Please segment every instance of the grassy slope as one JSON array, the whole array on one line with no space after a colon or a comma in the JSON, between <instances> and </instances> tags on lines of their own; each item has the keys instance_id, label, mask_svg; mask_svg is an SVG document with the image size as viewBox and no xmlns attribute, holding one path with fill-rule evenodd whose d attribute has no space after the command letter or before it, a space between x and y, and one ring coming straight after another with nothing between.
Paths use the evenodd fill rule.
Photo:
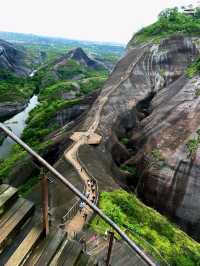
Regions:
<instances>
[{"instance_id":1,"label":"grassy slope","mask_svg":"<svg viewBox=\"0 0 200 266\"><path fill-rule=\"evenodd\" d=\"M2 69L0 69L0 93L1 97L0 98L0 102L4 102L9 101L13 102L13 100L22 102L29 98L33 93L35 87L33 83L30 79L26 78L18 77L7 71Z\"/></svg>"},{"instance_id":2,"label":"grassy slope","mask_svg":"<svg viewBox=\"0 0 200 266\"><path fill-rule=\"evenodd\" d=\"M167 265L161 257L161 256L172 266L195 266L200 265L200 245L183 232L175 225L171 223L164 217L154 210L146 206L133 195L121 190L110 192L101 192L99 207L124 230L129 236L133 240L141 247L163 265ZM109 229L106 223L96 216L91 223L91 227L96 231L103 234L107 230ZM159 255L155 249L159 251Z\"/></svg>"},{"instance_id":3,"label":"grassy slope","mask_svg":"<svg viewBox=\"0 0 200 266\"><path fill-rule=\"evenodd\" d=\"M198 12L195 17L187 16L178 11L175 7L174 9L168 9L162 12L159 16L157 21L151 25L144 28L134 35L128 45L130 47L138 43L141 43L149 41L159 41L164 38L168 37L174 34L181 34L189 36L199 36L200 34L200 17Z\"/></svg>"}]
</instances>

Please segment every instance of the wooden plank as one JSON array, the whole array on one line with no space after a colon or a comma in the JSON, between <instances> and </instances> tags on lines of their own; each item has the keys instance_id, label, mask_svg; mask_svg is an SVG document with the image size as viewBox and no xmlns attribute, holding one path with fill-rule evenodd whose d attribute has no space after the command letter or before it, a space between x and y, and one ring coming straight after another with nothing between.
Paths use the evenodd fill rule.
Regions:
<instances>
[{"instance_id":1,"label":"wooden plank","mask_svg":"<svg viewBox=\"0 0 200 266\"><path fill-rule=\"evenodd\" d=\"M0 230L4 224L10 219L21 206L26 200L22 198L19 198L13 206L0 218Z\"/></svg>"},{"instance_id":2,"label":"wooden plank","mask_svg":"<svg viewBox=\"0 0 200 266\"><path fill-rule=\"evenodd\" d=\"M33 227L25 238L19 246L14 253L10 258L5 265L6 266L17 266L21 265L21 264L27 255L29 253L36 243L41 236L43 232L43 230L42 225L38 225Z\"/></svg>"},{"instance_id":3,"label":"wooden plank","mask_svg":"<svg viewBox=\"0 0 200 266\"><path fill-rule=\"evenodd\" d=\"M0 194L1 194L10 186L7 184L4 184L0 185Z\"/></svg>"},{"instance_id":4,"label":"wooden plank","mask_svg":"<svg viewBox=\"0 0 200 266\"><path fill-rule=\"evenodd\" d=\"M64 240L66 233L64 231L60 230L58 230L58 231L54 233L53 239L50 241L49 242L42 254L38 261L35 265L36 266L44 266L49 265L53 257L56 253L58 249L59 249L61 245L63 240Z\"/></svg>"},{"instance_id":5,"label":"wooden plank","mask_svg":"<svg viewBox=\"0 0 200 266\"><path fill-rule=\"evenodd\" d=\"M61 254L60 259L59 257L57 266L64 266L71 265L73 266L78 259L80 255L82 250L82 246L77 241L71 240L69 241L68 241L66 245Z\"/></svg>"},{"instance_id":6,"label":"wooden plank","mask_svg":"<svg viewBox=\"0 0 200 266\"><path fill-rule=\"evenodd\" d=\"M64 241L63 242L61 246L58 251L57 251L55 255L52 259L52 260L49 265L50 266L57 266L58 265L58 261L66 245L69 240L67 239Z\"/></svg>"},{"instance_id":7,"label":"wooden plank","mask_svg":"<svg viewBox=\"0 0 200 266\"><path fill-rule=\"evenodd\" d=\"M18 211L14 213L14 214L0 229L0 247L2 244L17 227L21 226L22 222L31 215L31 211L32 212L34 208L34 204L33 203L26 200L21 206L18 210Z\"/></svg>"},{"instance_id":8,"label":"wooden plank","mask_svg":"<svg viewBox=\"0 0 200 266\"><path fill-rule=\"evenodd\" d=\"M2 194L1 192L0 199L0 208L1 208L10 200L17 194L17 189L13 187L8 187Z\"/></svg>"}]
</instances>

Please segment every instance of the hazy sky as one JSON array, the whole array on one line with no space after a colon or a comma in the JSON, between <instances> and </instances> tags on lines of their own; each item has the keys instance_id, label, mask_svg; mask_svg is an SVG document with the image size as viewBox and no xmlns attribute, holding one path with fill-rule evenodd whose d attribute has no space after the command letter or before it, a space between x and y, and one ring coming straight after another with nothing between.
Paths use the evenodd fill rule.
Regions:
<instances>
[{"instance_id":1,"label":"hazy sky","mask_svg":"<svg viewBox=\"0 0 200 266\"><path fill-rule=\"evenodd\" d=\"M195 3L198 1L176 0L92 0L2 0L0 6L1 10L0 21L0 31L9 31L31 33L46 35L59 36L84 40L111 41L125 43L131 38L132 34L143 26L153 22L156 18L158 13L163 9L168 7L179 6L191 3Z\"/></svg>"}]
</instances>

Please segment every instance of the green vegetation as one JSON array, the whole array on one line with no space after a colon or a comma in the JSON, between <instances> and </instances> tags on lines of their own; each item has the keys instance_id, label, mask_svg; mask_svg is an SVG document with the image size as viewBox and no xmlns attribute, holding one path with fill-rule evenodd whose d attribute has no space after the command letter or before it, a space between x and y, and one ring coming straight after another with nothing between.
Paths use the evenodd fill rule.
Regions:
<instances>
[{"instance_id":1,"label":"green vegetation","mask_svg":"<svg viewBox=\"0 0 200 266\"><path fill-rule=\"evenodd\" d=\"M0 93L1 97L0 98L0 102L10 101L13 102L13 100L22 102L29 98L33 93L35 89L34 85L28 78L18 77L8 71L1 69L0 70Z\"/></svg>"},{"instance_id":2,"label":"green vegetation","mask_svg":"<svg viewBox=\"0 0 200 266\"><path fill-rule=\"evenodd\" d=\"M187 68L187 73L186 73L188 77L188 78L192 78L196 75L200 73L200 58L198 59Z\"/></svg>"},{"instance_id":3,"label":"green vegetation","mask_svg":"<svg viewBox=\"0 0 200 266\"><path fill-rule=\"evenodd\" d=\"M24 141L32 145L32 146L36 146L40 144L44 140L46 136L55 130L59 128L59 124L55 122L55 116L57 111L71 107L71 106L79 104L81 100L80 98L76 98L76 99L64 101L64 100L56 100L51 103L49 103L46 101L41 104L37 107L31 112L27 122L28 122L28 124L23 133L22 137Z\"/></svg>"},{"instance_id":4,"label":"green vegetation","mask_svg":"<svg viewBox=\"0 0 200 266\"><path fill-rule=\"evenodd\" d=\"M120 166L120 168L121 170L129 173L133 175L136 173L136 168L132 165L124 165Z\"/></svg>"},{"instance_id":5,"label":"green vegetation","mask_svg":"<svg viewBox=\"0 0 200 266\"><path fill-rule=\"evenodd\" d=\"M80 80L85 78L96 77L107 77L108 75L107 71L104 70L98 71L93 70L88 68L83 65L79 64L77 61L69 59L65 64L56 65L55 61L43 67L36 73L32 80L37 88L41 91L45 88L58 83L59 82L68 80L68 81L78 76Z\"/></svg>"},{"instance_id":6,"label":"green vegetation","mask_svg":"<svg viewBox=\"0 0 200 266\"><path fill-rule=\"evenodd\" d=\"M166 265L164 261L167 261L170 266L195 266L200 265L200 245L183 232L175 225L171 223L164 217L154 210L146 206L134 196L122 190L118 190L111 192L101 192L99 207L126 232L130 238L138 244L142 248L156 259L162 265ZM92 228L99 233L104 234L106 230L110 229L108 225L103 220L96 216L91 223Z\"/></svg>"},{"instance_id":7,"label":"green vegetation","mask_svg":"<svg viewBox=\"0 0 200 266\"><path fill-rule=\"evenodd\" d=\"M199 9L196 10L196 15L194 16L188 16L179 11L177 7L174 7L176 8L167 9L163 11L159 14L157 22L153 23L153 24L142 29L137 33L135 34L129 44L129 46L131 46L137 43L141 43L149 41L159 42L162 39L178 33L178 34L190 36L199 36L200 34L200 22Z\"/></svg>"},{"instance_id":8,"label":"green vegetation","mask_svg":"<svg viewBox=\"0 0 200 266\"><path fill-rule=\"evenodd\" d=\"M124 137L124 138L121 139L121 142L126 146L129 142L129 138Z\"/></svg>"},{"instance_id":9,"label":"green vegetation","mask_svg":"<svg viewBox=\"0 0 200 266\"><path fill-rule=\"evenodd\" d=\"M27 154L22 148L17 145L14 145L10 154L8 158L0 162L0 181L4 182L3 181L5 178L8 179L9 179L9 177L15 167L19 166L25 169L28 167L30 167L30 163L28 159ZM52 142L50 140L46 141L44 141L35 146L32 146L31 140L26 142L36 151L41 154L42 153L46 150L46 148L50 146ZM37 175L37 171L35 172L33 172L33 176L36 176ZM27 184L25 183L24 182L23 186L27 187ZM20 191L22 188L23 192L24 193L25 193L25 189L24 191L22 187L20 187Z\"/></svg>"},{"instance_id":10,"label":"green vegetation","mask_svg":"<svg viewBox=\"0 0 200 266\"><path fill-rule=\"evenodd\" d=\"M34 175L28 179L28 181L26 183L19 187L18 192L19 190L19 195L21 195L23 197L27 196L29 193L30 191L31 193L32 189L34 186L35 185L39 182L39 173L38 175Z\"/></svg>"},{"instance_id":11,"label":"green vegetation","mask_svg":"<svg viewBox=\"0 0 200 266\"><path fill-rule=\"evenodd\" d=\"M159 162L164 161L164 159L162 155L161 154L161 153L159 149L153 149L151 153L152 157L154 162Z\"/></svg>"},{"instance_id":12,"label":"green vegetation","mask_svg":"<svg viewBox=\"0 0 200 266\"><path fill-rule=\"evenodd\" d=\"M2 182L5 177L7 178L15 165L16 165L16 163L24 159L26 155L26 152L22 150L19 146L15 145L9 157L5 160L0 163L0 180L2 180Z\"/></svg>"},{"instance_id":13,"label":"green vegetation","mask_svg":"<svg viewBox=\"0 0 200 266\"><path fill-rule=\"evenodd\" d=\"M200 143L200 130L198 130L197 133L197 138L196 138L189 140L187 144L186 145L188 152L189 156L194 156L192 155L196 154L198 148Z\"/></svg>"}]
</instances>

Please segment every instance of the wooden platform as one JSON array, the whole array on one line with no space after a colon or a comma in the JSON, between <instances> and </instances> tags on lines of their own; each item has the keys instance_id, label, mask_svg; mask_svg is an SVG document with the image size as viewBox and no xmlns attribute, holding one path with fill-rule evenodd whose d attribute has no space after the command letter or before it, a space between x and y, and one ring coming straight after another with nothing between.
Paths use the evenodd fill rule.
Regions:
<instances>
[{"instance_id":1,"label":"wooden platform","mask_svg":"<svg viewBox=\"0 0 200 266\"><path fill-rule=\"evenodd\" d=\"M101 143L102 137L98 134L94 133L88 134L88 132L74 132L70 138L72 140L76 142L78 142L84 135L85 139L85 143L91 145L97 145Z\"/></svg>"}]
</instances>

